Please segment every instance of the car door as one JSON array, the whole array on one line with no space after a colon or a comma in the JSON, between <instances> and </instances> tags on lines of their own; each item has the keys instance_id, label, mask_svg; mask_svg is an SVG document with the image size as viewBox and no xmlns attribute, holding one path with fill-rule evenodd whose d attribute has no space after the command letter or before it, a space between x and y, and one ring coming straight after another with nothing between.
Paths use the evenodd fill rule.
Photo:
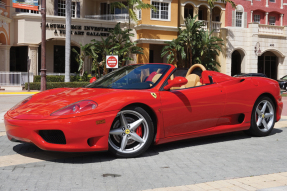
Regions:
<instances>
[{"instance_id":1,"label":"car door","mask_svg":"<svg viewBox=\"0 0 287 191\"><path fill-rule=\"evenodd\" d=\"M165 91L161 91L160 95L162 107L161 109L164 121L165 137L169 137L176 136L182 134L190 133L205 130L215 126L218 119L221 115L224 109L224 105L225 95L222 90L222 86L218 84L210 84L186 89L182 89Z\"/></svg>"}]
</instances>

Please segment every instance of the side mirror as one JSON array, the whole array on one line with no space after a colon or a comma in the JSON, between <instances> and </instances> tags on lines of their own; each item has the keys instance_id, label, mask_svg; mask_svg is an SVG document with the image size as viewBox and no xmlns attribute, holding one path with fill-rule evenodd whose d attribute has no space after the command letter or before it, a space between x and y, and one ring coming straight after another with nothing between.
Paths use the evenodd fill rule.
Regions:
<instances>
[{"instance_id":1,"label":"side mirror","mask_svg":"<svg viewBox=\"0 0 287 191\"><path fill-rule=\"evenodd\" d=\"M90 79L90 83L92 83L97 80L96 77L94 77Z\"/></svg>"},{"instance_id":2,"label":"side mirror","mask_svg":"<svg viewBox=\"0 0 287 191\"><path fill-rule=\"evenodd\" d=\"M168 90L172 87L181 87L183 85L187 84L187 82L188 82L186 78L182 77L176 77L172 80L168 80L168 86L167 84L164 88L164 90Z\"/></svg>"}]
</instances>

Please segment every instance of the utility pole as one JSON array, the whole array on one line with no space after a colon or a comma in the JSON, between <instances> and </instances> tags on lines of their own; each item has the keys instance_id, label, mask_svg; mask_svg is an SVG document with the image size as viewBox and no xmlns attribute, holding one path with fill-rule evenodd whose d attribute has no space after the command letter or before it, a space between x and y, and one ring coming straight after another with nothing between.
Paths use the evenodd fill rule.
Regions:
<instances>
[{"instance_id":1,"label":"utility pole","mask_svg":"<svg viewBox=\"0 0 287 191\"><path fill-rule=\"evenodd\" d=\"M42 37L41 54L41 91L45 91L46 89L46 0L42 0L41 8L42 20Z\"/></svg>"},{"instance_id":2,"label":"utility pole","mask_svg":"<svg viewBox=\"0 0 287 191\"><path fill-rule=\"evenodd\" d=\"M66 17L66 33L65 50L65 82L70 82L70 63L71 45L71 0L66 0L66 11L65 9Z\"/></svg>"}]
</instances>

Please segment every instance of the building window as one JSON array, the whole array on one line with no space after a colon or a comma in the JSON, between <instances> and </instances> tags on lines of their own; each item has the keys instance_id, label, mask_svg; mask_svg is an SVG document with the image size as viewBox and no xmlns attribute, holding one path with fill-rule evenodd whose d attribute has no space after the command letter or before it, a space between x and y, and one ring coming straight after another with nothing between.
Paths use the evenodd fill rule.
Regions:
<instances>
[{"instance_id":1,"label":"building window","mask_svg":"<svg viewBox=\"0 0 287 191\"><path fill-rule=\"evenodd\" d=\"M276 18L274 16L270 16L269 19L269 25L275 25Z\"/></svg>"},{"instance_id":2,"label":"building window","mask_svg":"<svg viewBox=\"0 0 287 191\"><path fill-rule=\"evenodd\" d=\"M17 9L16 12L21 13L26 13L35 14L39 14L39 11L32 10L22 9Z\"/></svg>"},{"instance_id":3,"label":"building window","mask_svg":"<svg viewBox=\"0 0 287 191\"><path fill-rule=\"evenodd\" d=\"M152 2L152 4L157 10L158 11L150 10L152 11L151 18L154 19L168 20L169 18L169 3L156 2Z\"/></svg>"},{"instance_id":4,"label":"building window","mask_svg":"<svg viewBox=\"0 0 287 191\"><path fill-rule=\"evenodd\" d=\"M269 0L269 2L274 3L275 3L275 0Z\"/></svg>"},{"instance_id":5,"label":"building window","mask_svg":"<svg viewBox=\"0 0 287 191\"><path fill-rule=\"evenodd\" d=\"M58 16L67 16L65 15L66 13L65 14L66 7L66 1L62 0L59 0L58 3ZM71 7L71 16L74 17L75 17L75 14L76 6L75 2L72 2Z\"/></svg>"},{"instance_id":6,"label":"building window","mask_svg":"<svg viewBox=\"0 0 287 191\"><path fill-rule=\"evenodd\" d=\"M141 15L142 17L141 12L141 8L138 13L138 19L141 20Z\"/></svg>"},{"instance_id":7,"label":"building window","mask_svg":"<svg viewBox=\"0 0 287 191\"><path fill-rule=\"evenodd\" d=\"M240 12L236 12L236 27L242 27L242 14L244 13Z\"/></svg>"},{"instance_id":8,"label":"building window","mask_svg":"<svg viewBox=\"0 0 287 191\"><path fill-rule=\"evenodd\" d=\"M254 15L254 22L256 23L260 23L260 15Z\"/></svg>"}]
</instances>

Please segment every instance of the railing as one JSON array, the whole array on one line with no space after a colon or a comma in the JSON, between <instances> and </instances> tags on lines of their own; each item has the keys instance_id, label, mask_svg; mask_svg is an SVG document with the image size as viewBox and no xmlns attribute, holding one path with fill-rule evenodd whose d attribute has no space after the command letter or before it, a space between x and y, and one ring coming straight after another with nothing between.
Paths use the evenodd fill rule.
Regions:
<instances>
[{"instance_id":1,"label":"railing","mask_svg":"<svg viewBox=\"0 0 287 191\"><path fill-rule=\"evenodd\" d=\"M204 20L198 20L200 21L205 25L201 27L203 28L202 29L205 31L209 30L208 29L208 21Z\"/></svg>"},{"instance_id":2,"label":"railing","mask_svg":"<svg viewBox=\"0 0 287 191\"><path fill-rule=\"evenodd\" d=\"M6 4L0 0L0 8L6 9Z\"/></svg>"},{"instance_id":3,"label":"railing","mask_svg":"<svg viewBox=\"0 0 287 191\"><path fill-rule=\"evenodd\" d=\"M107 14L105 15L85 15L85 18L92 19L103 20L118 21L122 21L127 22L129 19L129 15L127 14Z\"/></svg>"},{"instance_id":4,"label":"railing","mask_svg":"<svg viewBox=\"0 0 287 191\"><path fill-rule=\"evenodd\" d=\"M259 34L277 35L284 35L284 27L282 26L267 25L263 25L259 24Z\"/></svg>"},{"instance_id":5,"label":"railing","mask_svg":"<svg viewBox=\"0 0 287 191\"><path fill-rule=\"evenodd\" d=\"M223 23L219 22L212 21L212 28L214 31L215 32L219 33L220 32L221 24Z\"/></svg>"},{"instance_id":6,"label":"railing","mask_svg":"<svg viewBox=\"0 0 287 191\"><path fill-rule=\"evenodd\" d=\"M0 72L0 86L21 86L28 82L28 76L28 72ZM29 80L31 82L33 82L33 73L30 73L29 76L30 79Z\"/></svg>"},{"instance_id":7,"label":"railing","mask_svg":"<svg viewBox=\"0 0 287 191\"><path fill-rule=\"evenodd\" d=\"M50 73L46 73L46 75L50 75L59 76L63 76L66 74L64 73L52 73L48 72ZM70 76L74 76L77 74L73 73L70 73ZM41 73L38 74L41 75Z\"/></svg>"}]
</instances>

